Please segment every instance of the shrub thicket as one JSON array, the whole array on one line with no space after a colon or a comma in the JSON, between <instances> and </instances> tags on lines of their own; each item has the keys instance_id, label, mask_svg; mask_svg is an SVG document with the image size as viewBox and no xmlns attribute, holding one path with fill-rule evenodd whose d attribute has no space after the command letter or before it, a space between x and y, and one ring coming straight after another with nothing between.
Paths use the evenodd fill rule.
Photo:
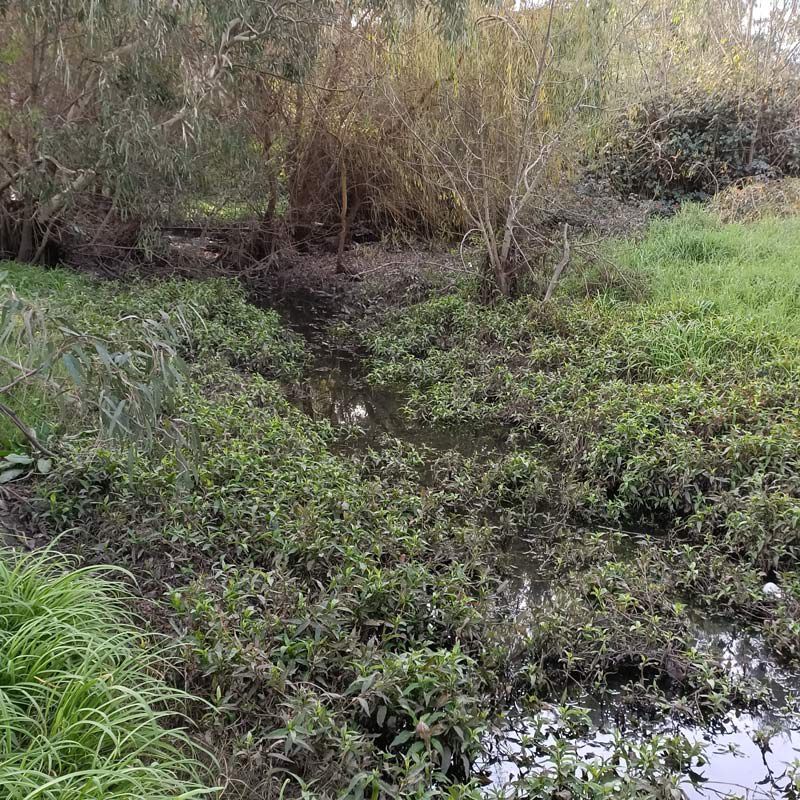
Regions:
<instances>
[{"instance_id":1,"label":"shrub thicket","mask_svg":"<svg viewBox=\"0 0 800 800\"><path fill-rule=\"evenodd\" d=\"M672 199L703 199L741 179L759 175L769 177L800 174L800 130L798 126L797 85L789 84L743 94L723 88L710 92L694 87L687 87L670 95L647 100L633 106L627 114L619 119L604 153L604 167L617 191L645 196Z\"/></svg>"}]
</instances>

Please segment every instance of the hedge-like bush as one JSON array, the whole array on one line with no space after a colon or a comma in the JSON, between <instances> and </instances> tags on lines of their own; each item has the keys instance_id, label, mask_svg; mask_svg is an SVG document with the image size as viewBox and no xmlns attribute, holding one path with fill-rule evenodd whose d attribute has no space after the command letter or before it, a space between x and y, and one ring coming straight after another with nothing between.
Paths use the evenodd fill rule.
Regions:
<instances>
[{"instance_id":1,"label":"hedge-like bush","mask_svg":"<svg viewBox=\"0 0 800 800\"><path fill-rule=\"evenodd\" d=\"M621 193L669 199L704 199L740 179L759 175L771 177L800 174L800 113L797 102L798 86L788 84L758 92L739 93L731 91L705 92L693 87L636 105L616 122L612 135L603 152L603 166L614 188Z\"/></svg>"}]
</instances>

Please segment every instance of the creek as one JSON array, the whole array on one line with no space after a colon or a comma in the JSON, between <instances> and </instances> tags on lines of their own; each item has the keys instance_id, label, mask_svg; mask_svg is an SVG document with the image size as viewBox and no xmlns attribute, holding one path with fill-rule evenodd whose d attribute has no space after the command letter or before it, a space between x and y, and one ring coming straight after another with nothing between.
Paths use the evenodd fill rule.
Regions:
<instances>
[{"instance_id":1,"label":"creek","mask_svg":"<svg viewBox=\"0 0 800 800\"><path fill-rule=\"evenodd\" d=\"M790 766L800 758L800 721L784 709L795 706L800 693L800 673L783 668L770 654L763 641L736 619L711 617L697 612L692 616L695 647L713 652L721 666L735 677L752 680L764 688L766 700L758 708L733 709L707 727L688 724L667 714L661 719L638 717L611 686L601 696L574 692L561 703L532 714L514 705L497 716L484 739L484 756L474 765L475 773L492 791L501 790L526 773L547 768L550 762L530 743L542 735L551 743L564 735L563 709L584 709L590 726L579 734L569 733L569 746L576 759L603 762L612 757L615 739L643 742L652 735L681 736L698 745L698 756L682 768L681 790L688 800L737 796L754 800L795 797ZM314 360L302 383L285 387L291 401L313 418L347 430L346 450L357 455L359 449L378 445L384 433L412 445L430 448L437 453L453 450L466 454L500 452L501 444L495 432L484 435L417 425L403 414L404 394L372 386L364 380L359 355L341 350L325 337L323 324L292 313L288 323L306 339ZM547 600L550 578L524 548L524 531L507 552L506 603L512 612L528 614ZM435 486L436 475L426 478Z\"/></svg>"}]
</instances>

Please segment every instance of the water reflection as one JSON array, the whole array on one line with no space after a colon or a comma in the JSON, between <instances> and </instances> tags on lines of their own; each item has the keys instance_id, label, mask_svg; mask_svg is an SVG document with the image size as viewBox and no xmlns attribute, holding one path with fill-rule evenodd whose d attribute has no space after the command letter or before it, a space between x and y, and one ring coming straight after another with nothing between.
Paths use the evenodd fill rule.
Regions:
<instances>
[{"instance_id":1,"label":"water reflection","mask_svg":"<svg viewBox=\"0 0 800 800\"><path fill-rule=\"evenodd\" d=\"M782 729L758 715L730 712L714 732L695 726L656 725L632 733L600 725L584 736L576 737L566 730L561 732L556 712L547 709L535 717L508 719L505 727L495 732L483 768L488 793L510 787L522 777L553 769L553 763L545 753L565 734L575 758L592 763L607 763L615 753L620 736L642 742L651 735L681 735L700 746L701 754L685 771L679 785L686 798L694 800L734 796L757 800L790 796L793 784L791 766L800 756L800 733L785 719ZM624 771L626 765L620 764L617 770Z\"/></svg>"},{"instance_id":2,"label":"water reflection","mask_svg":"<svg viewBox=\"0 0 800 800\"><path fill-rule=\"evenodd\" d=\"M685 728L679 731L691 741L702 744L707 764L696 768L698 779L694 782L687 780L682 787L688 798L726 797L733 794L750 798L774 798L784 796L793 783L788 771L791 764L800 758L800 732L792 729L790 720L779 720L774 716L730 713L722 722L723 731L713 733L695 728Z\"/></svg>"},{"instance_id":3,"label":"water reflection","mask_svg":"<svg viewBox=\"0 0 800 800\"><path fill-rule=\"evenodd\" d=\"M547 753L548 747L563 741L575 758L600 763L607 762L615 752L615 740L623 736L627 741L644 742L653 735L680 735L699 747L702 755L685 768L679 788L691 800L736 796L753 800L794 797L798 784L793 784L792 764L800 759L800 719L784 709L794 706L800 691L800 674L779 665L772 657L762 636L742 628L735 620L710 616L694 611L691 617L690 631L696 648L713 654L720 665L733 677L758 683L765 691L770 701L756 712L731 711L711 727L681 724L673 719L648 720L637 717L625 703L622 692L608 691L601 697L583 695L572 698L573 707L585 710L589 729L577 732L561 721L552 707L530 716L512 708L485 740L485 760L477 767L487 780L490 793L506 788L522 777L552 768ZM518 620L546 612L554 587L545 562L523 537L512 545L507 555L509 574L507 586L510 611ZM635 548L627 551L622 537L622 552L614 552L615 557L633 554Z\"/></svg>"},{"instance_id":4,"label":"water reflection","mask_svg":"<svg viewBox=\"0 0 800 800\"><path fill-rule=\"evenodd\" d=\"M359 361L351 352L331 350L318 346L313 367L302 384L292 384L286 387L287 397L313 419L327 421L336 427L361 437L350 441L355 448L369 446L384 433L414 446L428 448L437 453L456 451L464 455L472 455L494 453L500 450L499 436L494 434L477 435L462 430L425 426L412 420L402 411L406 401L402 394L393 390L369 385L361 372Z\"/></svg>"},{"instance_id":5,"label":"water reflection","mask_svg":"<svg viewBox=\"0 0 800 800\"><path fill-rule=\"evenodd\" d=\"M388 433L395 432L401 421L400 400L395 394L373 388L354 375L352 358L334 355L317 357L313 369L303 384L290 386L290 399L312 418L319 420L327 420L336 426L359 426Z\"/></svg>"}]
</instances>

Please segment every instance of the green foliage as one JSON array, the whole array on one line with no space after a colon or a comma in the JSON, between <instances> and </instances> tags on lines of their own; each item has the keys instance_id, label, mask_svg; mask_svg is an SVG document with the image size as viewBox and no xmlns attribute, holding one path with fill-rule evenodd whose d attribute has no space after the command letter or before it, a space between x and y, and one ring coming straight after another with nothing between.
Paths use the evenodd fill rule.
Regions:
<instances>
[{"instance_id":1,"label":"green foliage","mask_svg":"<svg viewBox=\"0 0 800 800\"><path fill-rule=\"evenodd\" d=\"M679 797L683 794L675 773L675 766L691 764L700 755L700 747L679 736L654 736L642 742L634 742L619 731L615 732L612 740L599 755L581 752L592 749L582 745L582 738L591 727L591 721L586 710L573 706L560 706L551 713L543 712L535 716L533 722L527 726L521 739L520 764L537 764L536 768L525 769L520 777L502 790L487 796L504 800L527 800L531 798L552 798L569 797L575 800L602 800L607 797L616 800L644 800Z\"/></svg>"},{"instance_id":2,"label":"green foliage","mask_svg":"<svg viewBox=\"0 0 800 800\"><path fill-rule=\"evenodd\" d=\"M46 271L6 261L1 338L4 355L16 366L11 378L21 381L4 392L3 401L42 437L70 429L69 421L77 422L75 411L92 410L99 415L96 424L103 433L150 444L165 428L181 442L184 437L169 420L173 397L186 372L185 362L218 357L246 369L287 377L297 374L303 359L302 346L282 328L274 312L262 312L247 302L240 285L227 281L138 283L124 287L115 283L95 284L59 270ZM10 451L26 444L19 430L4 419L5 433L0 445ZM18 297L18 290L28 293L33 301Z\"/></svg>"},{"instance_id":3,"label":"green foliage","mask_svg":"<svg viewBox=\"0 0 800 800\"><path fill-rule=\"evenodd\" d=\"M641 244L615 244L608 255L647 277L655 300L673 301L692 306L703 325L715 325L717 331L727 331L728 346L720 342L717 348L726 351L727 357L739 357L742 347L740 341L763 337L768 353L779 357L782 349L790 353L796 336L800 335L796 307L800 287L794 265L800 255L800 229L796 218L782 219L768 218L753 224L723 224L699 206L687 205L672 220L655 220ZM787 339L780 334L789 334L792 338Z\"/></svg>"},{"instance_id":4,"label":"green foliage","mask_svg":"<svg viewBox=\"0 0 800 800\"><path fill-rule=\"evenodd\" d=\"M487 572L492 552L490 532L443 510L436 496L420 496L417 484L394 473L361 475L357 464L331 453L331 428L313 422L289 404L276 384L207 363L195 383L186 386L177 411L198 431L201 454L195 487L186 492L178 480L179 466L174 459L129 458L117 450L100 452L81 442L42 484L38 518L52 530L81 531L78 538L91 553L95 547L150 579L161 592L172 586L172 605L188 636L189 679L197 690L220 706L208 724L240 737L243 758L269 761L275 748L291 759L299 776L313 779L323 795L378 774L387 785L417 791L432 781L450 781L476 753L484 715L479 699L492 682L486 666L493 660L490 597L495 584ZM431 729L427 739L414 732L421 721Z\"/></svg>"},{"instance_id":5,"label":"green foliage","mask_svg":"<svg viewBox=\"0 0 800 800\"><path fill-rule=\"evenodd\" d=\"M796 311L798 280L794 266L800 253L800 229L795 219L723 226L697 209L688 208L675 219L656 223L641 243L617 245L612 254L648 278L647 301L573 297L545 307L526 298L486 309L463 295L436 299L389 317L361 336L372 352L372 382L412 386L406 411L422 421L474 428L504 426L513 432L513 454L505 457L506 469L513 469L533 440L553 479L523 464L513 472L511 504L519 515L526 485L537 502L530 509L540 513L549 498L551 509L605 524L658 526L690 540L698 550L693 557L676 550L670 569L685 570L687 557L704 559L700 577L679 583L715 607L743 608L766 623L781 651L787 652L798 598L794 586L798 541L800 421L796 398L800 353ZM787 587L784 611L766 602L759 587L776 574ZM496 505L503 506L505 493L499 489L493 494ZM579 601L576 588L562 606ZM574 619L591 617L580 607Z\"/></svg>"},{"instance_id":6,"label":"green foliage","mask_svg":"<svg viewBox=\"0 0 800 800\"><path fill-rule=\"evenodd\" d=\"M128 314L120 324L125 331L125 347L117 349L112 339L75 331L68 322L48 315L41 309L19 298L9 286L0 284L0 289L6 295L0 307L0 347L12 356L3 356L17 374L2 388L2 395L10 394L17 384L36 381L38 393L59 397L64 391L65 378L72 385L77 406L83 410L91 407L99 413L101 431L110 436L124 436L134 441L152 442L162 413L168 409L171 398L183 377L183 365L176 352L177 335L168 316L162 312L159 319L143 319ZM6 411L5 415L22 433L25 427ZM28 435L29 443L42 452L42 446L35 437Z\"/></svg>"},{"instance_id":7,"label":"green foliage","mask_svg":"<svg viewBox=\"0 0 800 800\"><path fill-rule=\"evenodd\" d=\"M215 793L203 786L203 771L196 759L198 752L182 729L174 726L186 697L169 687L158 677L167 665L131 623L126 609L131 601L118 585L100 577L96 569L76 569L71 561L46 553L23 557L6 551L0 555L0 659L2 666L2 738L0 742L0 777L6 797L15 800L36 797L45 800L110 800L137 797L163 799L212 797Z\"/></svg>"},{"instance_id":8,"label":"green foliage","mask_svg":"<svg viewBox=\"0 0 800 800\"><path fill-rule=\"evenodd\" d=\"M800 137L797 133L796 86L790 81L741 95L734 90L723 87L711 92L690 85L667 97L650 99L636 105L618 121L603 154L604 167L615 189L621 193L675 199L701 199L738 180L755 175L773 176L800 174Z\"/></svg>"},{"instance_id":9,"label":"green foliage","mask_svg":"<svg viewBox=\"0 0 800 800\"><path fill-rule=\"evenodd\" d=\"M64 455L36 476L31 521L91 559L125 564L149 597L170 599L166 629L180 631L187 686L212 704L201 723L229 756L227 770L264 795L433 798L481 796L470 770L483 750L494 705L555 699L574 686L600 693L612 688L633 708L707 720L754 696L745 682L729 675L697 637L688 603L747 614L778 653L796 660L800 597L798 515L797 335L785 297L797 285L785 260L795 252L797 232L791 221L724 228L693 208L654 229L637 245L617 245L613 254L649 283L645 299L572 295L545 305L530 298L484 307L463 292L390 313L357 334L370 351L370 381L408 388L408 418L461 429L463 451L414 445L388 436L360 449L357 439L299 412L273 377L303 380L304 351L273 314L248 306L241 290L226 282L95 285L79 299L60 296L63 274L19 275L41 300L81 320L86 330L125 340L131 331L117 321L130 314L146 319L161 308L184 308L176 346L189 365L170 412L197 435L195 481L187 486L177 452L132 451L84 432L63 441ZM669 791L695 754L685 740L619 741L609 758L590 763L547 727L530 746L555 762L504 789L519 796L646 797ZM504 535L524 529L532 551L515 577L516 558L501 551ZM660 528L664 537L611 534L607 525ZM780 583L780 597L764 595L764 580ZM555 515L583 527L541 524ZM623 770L614 758L636 760L636 770Z\"/></svg>"},{"instance_id":10,"label":"green foliage","mask_svg":"<svg viewBox=\"0 0 800 800\"><path fill-rule=\"evenodd\" d=\"M184 629L189 686L216 705L205 722L221 736L235 736L241 769L285 759L318 796L352 796L473 797L468 766L481 750L490 696L507 691L549 695L576 681L601 686L609 676L671 680L697 714L720 712L734 691L708 658L691 650L687 612L667 598L668 583L655 580L654 552L630 565L616 559L598 534L593 550L560 539L550 558L559 564L560 590L512 623L498 604L496 532L472 522L476 513L505 509L525 520L545 503L552 478L536 450L513 452L488 467L477 457L442 452L430 469L443 478L435 489L421 487L428 452L385 442L365 460L335 454L333 432L327 423L315 423L290 405L275 384L207 363L204 375L185 388L179 414L196 426L203 444L196 486L182 488L173 459L129 458L115 449L101 452L81 444L40 485L36 519L49 530L64 531L87 551L128 565L156 591L169 591L176 625Z\"/></svg>"}]
</instances>

